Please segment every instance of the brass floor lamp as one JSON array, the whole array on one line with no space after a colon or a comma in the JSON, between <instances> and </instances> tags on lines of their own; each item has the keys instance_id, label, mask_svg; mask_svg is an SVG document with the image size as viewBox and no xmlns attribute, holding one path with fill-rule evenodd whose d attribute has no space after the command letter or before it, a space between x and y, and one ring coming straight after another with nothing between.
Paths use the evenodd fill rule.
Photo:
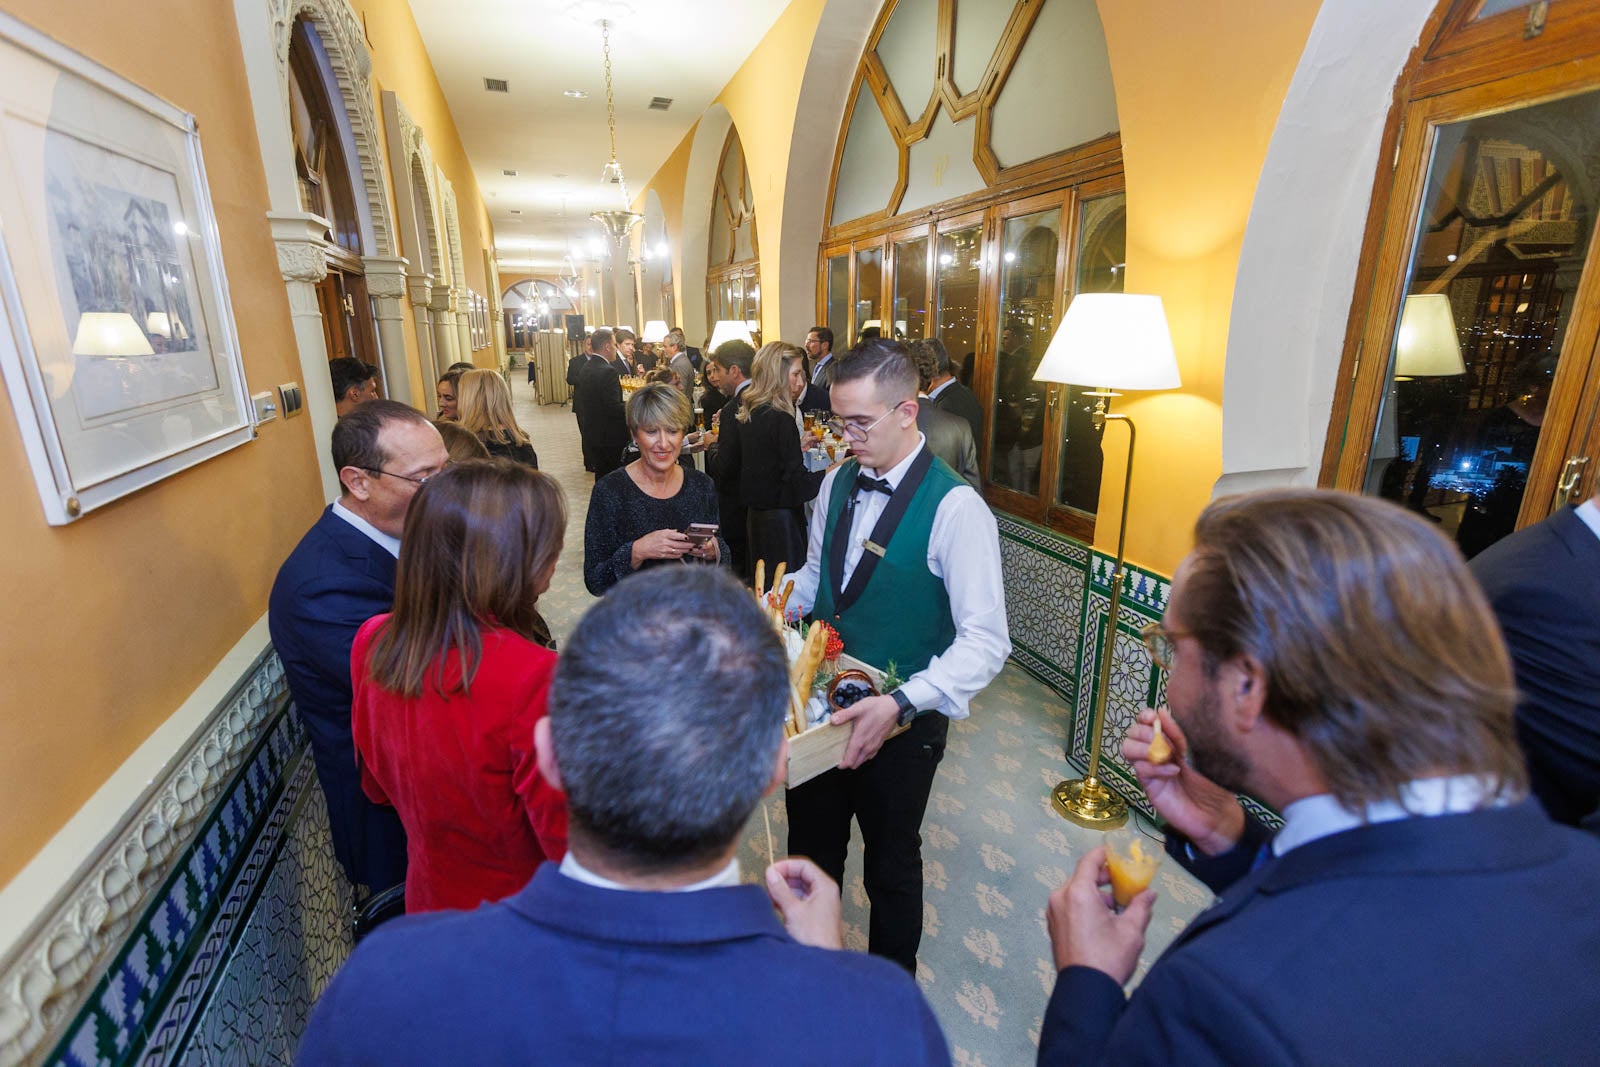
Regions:
<instances>
[{"instance_id":1,"label":"brass floor lamp","mask_svg":"<svg viewBox=\"0 0 1600 1067\"><path fill-rule=\"evenodd\" d=\"M1123 390L1177 389L1181 383L1161 298L1152 294L1088 293L1074 297L1034 376L1039 381L1095 387L1084 395L1097 397L1093 423L1100 432L1108 419L1124 422L1130 435L1117 542L1090 732L1089 757L1086 776L1061 782L1052 791L1052 805L1064 818L1089 829L1112 830L1127 822L1127 804L1100 781L1100 769L1116 630L1125 580L1124 553L1134 457L1135 427L1127 415L1110 413L1108 403Z\"/></svg>"}]
</instances>

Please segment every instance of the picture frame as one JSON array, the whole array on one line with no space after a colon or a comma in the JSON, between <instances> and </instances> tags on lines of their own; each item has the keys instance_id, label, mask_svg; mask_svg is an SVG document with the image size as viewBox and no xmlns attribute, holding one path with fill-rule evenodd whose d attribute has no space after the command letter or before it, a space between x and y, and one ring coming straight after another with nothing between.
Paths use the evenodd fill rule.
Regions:
<instances>
[{"instance_id":1,"label":"picture frame","mask_svg":"<svg viewBox=\"0 0 1600 1067\"><path fill-rule=\"evenodd\" d=\"M195 117L6 14L0 17L0 367L48 523L59 526L253 439L255 428Z\"/></svg>"}]
</instances>

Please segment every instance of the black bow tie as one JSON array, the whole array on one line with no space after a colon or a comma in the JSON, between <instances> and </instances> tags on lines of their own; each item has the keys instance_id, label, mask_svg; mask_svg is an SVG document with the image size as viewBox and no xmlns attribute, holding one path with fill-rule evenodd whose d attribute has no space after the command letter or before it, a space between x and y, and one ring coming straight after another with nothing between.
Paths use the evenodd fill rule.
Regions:
<instances>
[{"instance_id":1,"label":"black bow tie","mask_svg":"<svg viewBox=\"0 0 1600 1067\"><path fill-rule=\"evenodd\" d=\"M885 479L870 477L863 473L858 473L856 480L856 490L861 491L876 491L892 496L894 491L890 483Z\"/></svg>"}]
</instances>

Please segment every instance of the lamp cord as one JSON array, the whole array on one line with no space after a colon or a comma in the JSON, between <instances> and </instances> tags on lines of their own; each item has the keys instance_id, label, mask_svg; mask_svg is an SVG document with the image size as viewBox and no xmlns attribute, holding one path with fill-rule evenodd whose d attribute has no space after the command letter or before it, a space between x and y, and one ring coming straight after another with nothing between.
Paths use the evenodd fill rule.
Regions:
<instances>
[{"instance_id":1,"label":"lamp cord","mask_svg":"<svg viewBox=\"0 0 1600 1067\"><path fill-rule=\"evenodd\" d=\"M611 56L609 42L609 20L602 20L604 68L609 139L610 143L611 164L615 171L624 206L626 210L630 203L621 166L617 159Z\"/></svg>"}]
</instances>

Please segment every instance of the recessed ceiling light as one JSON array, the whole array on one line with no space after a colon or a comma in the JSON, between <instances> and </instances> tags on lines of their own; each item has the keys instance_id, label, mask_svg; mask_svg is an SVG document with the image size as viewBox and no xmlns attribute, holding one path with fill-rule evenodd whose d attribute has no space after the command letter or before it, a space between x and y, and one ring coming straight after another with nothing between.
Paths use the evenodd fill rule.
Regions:
<instances>
[{"instance_id":1,"label":"recessed ceiling light","mask_svg":"<svg viewBox=\"0 0 1600 1067\"><path fill-rule=\"evenodd\" d=\"M580 100L587 99L589 95L586 91L571 89L562 92L564 97L576 100Z\"/></svg>"}]
</instances>

